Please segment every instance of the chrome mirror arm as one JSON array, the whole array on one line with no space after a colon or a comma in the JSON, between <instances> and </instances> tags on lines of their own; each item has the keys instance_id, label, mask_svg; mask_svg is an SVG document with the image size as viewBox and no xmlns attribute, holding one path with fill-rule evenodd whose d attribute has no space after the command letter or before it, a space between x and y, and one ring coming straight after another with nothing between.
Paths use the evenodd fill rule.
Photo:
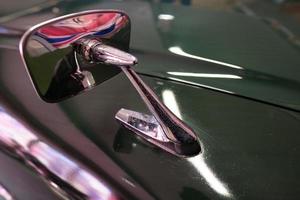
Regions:
<instances>
[{"instance_id":1,"label":"chrome mirror arm","mask_svg":"<svg viewBox=\"0 0 300 200\"><path fill-rule=\"evenodd\" d=\"M155 133L151 135L147 134L147 130L141 128L141 124L133 125L129 120L135 117L130 115L137 112L134 112L122 109L116 114L116 119L120 121L122 124L131 129L140 136L144 138L148 141L160 147L169 152L178 156L191 156L199 154L201 150L200 144L194 131L171 112L159 99L153 91L139 76L131 67L137 63L136 58L128 53L107 45L95 39L80 39L75 46L75 50L87 60L93 62L99 62L111 65L119 66L128 78L135 88L155 118L158 126L153 130ZM144 128L150 125L146 120L145 115L140 114L140 117L136 117L134 121L139 120L145 125Z\"/></svg>"},{"instance_id":2,"label":"chrome mirror arm","mask_svg":"<svg viewBox=\"0 0 300 200\"><path fill-rule=\"evenodd\" d=\"M191 156L199 154L201 150L199 143L195 134L192 129L185 124L177 117L160 101L156 95L149 86L145 84L132 68L128 67L122 67L122 71L124 72L139 94L157 121L166 136L170 140L166 143L169 145L164 146L164 149L176 155L183 156ZM115 117L118 119L118 116Z\"/></svg>"}]
</instances>

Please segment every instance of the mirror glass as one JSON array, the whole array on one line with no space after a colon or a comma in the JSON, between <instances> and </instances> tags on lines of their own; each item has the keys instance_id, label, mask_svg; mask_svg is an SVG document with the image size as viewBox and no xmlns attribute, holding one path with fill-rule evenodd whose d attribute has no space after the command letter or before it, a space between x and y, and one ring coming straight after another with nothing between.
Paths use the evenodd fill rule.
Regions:
<instances>
[{"instance_id":1,"label":"mirror glass","mask_svg":"<svg viewBox=\"0 0 300 200\"><path fill-rule=\"evenodd\" d=\"M21 54L33 83L37 92L42 99L48 102L57 102L80 93L86 91L118 74L121 70L116 66L110 66L103 64L95 63L86 61L82 56L76 53L72 45L73 43L82 38L88 37L97 39L104 43L127 52L129 48L130 32L130 22L127 15L118 11L89 11L60 17L38 25L25 33L21 41Z\"/></svg>"}]
</instances>

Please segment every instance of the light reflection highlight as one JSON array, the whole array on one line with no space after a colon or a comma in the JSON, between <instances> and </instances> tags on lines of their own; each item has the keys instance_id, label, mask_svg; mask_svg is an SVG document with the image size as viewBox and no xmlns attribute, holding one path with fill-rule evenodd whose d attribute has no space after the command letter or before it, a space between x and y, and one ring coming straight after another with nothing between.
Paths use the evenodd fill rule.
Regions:
<instances>
[{"instance_id":1,"label":"light reflection highlight","mask_svg":"<svg viewBox=\"0 0 300 200\"><path fill-rule=\"evenodd\" d=\"M160 14L159 16L158 14L158 19L161 20L168 20L166 21L170 20L173 20L175 17L173 15L167 14Z\"/></svg>"},{"instance_id":2,"label":"light reflection highlight","mask_svg":"<svg viewBox=\"0 0 300 200\"><path fill-rule=\"evenodd\" d=\"M0 199L3 200L14 200L14 199L11 194L7 191L5 187L0 184Z\"/></svg>"},{"instance_id":3,"label":"light reflection highlight","mask_svg":"<svg viewBox=\"0 0 300 200\"><path fill-rule=\"evenodd\" d=\"M0 141L5 143L6 144L11 147L13 147L17 145L23 148L25 149L23 150L28 150L28 144L32 141L38 140L37 139L37 137L28 129L23 125L17 121L12 117L6 113L3 109L0 109Z\"/></svg>"},{"instance_id":4,"label":"light reflection highlight","mask_svg":"<svg viewBox=\"0 0 300 200\"><path fill-rule=\"evenodd\" d=\"M232 196L229 190L225 184L221 182L218 178L209 167L205 162L203 156L201 155L193 157L187 159L199 173L202 177L203 176L206 181L211 188L215 191L221 195L228 197Z\"/></svg>"},{"instance_id":5,"label":"light reflection highlight","mask_svg":"<svg viewBox=\"0 0 300 200\"><path fill-rule=\"evenodd\" d=\"M162 98L164 103L173 113L174 114L180 119L182 119L181 113L180 112L179 107L176 100L175 95L173 92L173 91L167 89L162 91Z\"/></svg>"},{"instance_id":6,"label":"light reflection highlight","mask_svg":"<svg viewBox=\"0 0 300 200\"><path fill-rule=\"evenodd\" d=\"M178 55L191 58L204 61L217 64L220 65L237 69L244 69L240 66L239 66L223 62L211 59L198 56L190 54L185 52L178 46L172 46L174 47L170 47L169 50L171 52Z\"/></svg>"},{"instance_id":7,"label":"light reflection highlight","mask_svg":"<svg viewBox=\"0 0 300 200\"><path fill-rule=\"evenodd\" d=\"M228 197L232 196L226 185L220 181L217 177L205 162L202 155L198 155L198 156L187 158L187 161L191 163L192 165L206 181L211 188L215 191L221 195ZM173 91L169 90L165 90L162 92L163 100L165 104L173 113L179 117L181 117L181 114L174 94Z\"/></svg>"},{"instance_id":8,"label":"light reflection highlight","mask_svg":"<svg viewBox=\"0 0 300 200\"><path fill-rule=\"evenodd\" d=\"M119 199L103 181L83 166L51 145L41 141L34 132L27 128L15 118L7 113L5 110L0 107L0 147L19 157L26 165L31 166L33 170L45 180L46 180L48 184L60 189L56 191L61 195L65 197L65 194L60 192L61 190L72 197L78 197L77 194L72 193L68 188L63 188L66 184L70 185L76 192L79 192L85 196L83 199L94 200L115 200ZM3 195L3 190L0 186L0 200Z\"/></svg>"},{"instance_id":9,"label":"light reflection highlight","mask_svg":"<svg viewBox=\"0 0 300 200\"><path fill-rule=\"evenodd\" d=\"M231 94L234 94L234 92L218 88L210 86L203 84L196 83L191 81L187 81L185 80L172 77L168 77L168 79L173 80L175 81L184 83L192 85L206 88L219 91Z\"/></svg>"},{"instance_id":10,"label":"light reflection highlight","mask_svg":"<svg viewBox=\"0 0 300 200\"><path fill-rule=\"evenodd\" d=\"M178 76L192 77L211 78L215 78L232 79L242 79L242 77L240 76L229 74L219 74L203 73L199 73L183 72L167 72L167 74Z\"/></svg>"}]
</instances>

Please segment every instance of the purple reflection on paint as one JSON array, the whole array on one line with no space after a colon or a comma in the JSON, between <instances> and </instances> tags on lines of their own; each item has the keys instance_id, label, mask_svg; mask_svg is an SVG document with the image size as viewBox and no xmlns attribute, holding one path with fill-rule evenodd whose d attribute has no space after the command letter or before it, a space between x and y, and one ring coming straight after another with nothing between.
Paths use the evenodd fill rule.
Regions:
<instances>
[{"instance_id":1,"label":"purple reflection on paint","mask_svg":"<svg viewBox=\"0 0 300 200\"><path fill-rule=\"evenodd\" d=\"M95 175L78 163L58 150L42 141L35 135L33 131L7 113L4 109L0 108L0 145L13 150L11 153L22 152L17 156L21 156L24 162L30 166L44 179L48 182L50 186L54 186L59 188L59 191L64 191L63 195L67 194L69 197L73 195L68 190L64 190L63 186L67 184L78 194L82 194L83 199L96 200L115 200L119 199L104 182ZM52 180L50 179L54 176L59 179Z\"/></svg>"}]
</instances>

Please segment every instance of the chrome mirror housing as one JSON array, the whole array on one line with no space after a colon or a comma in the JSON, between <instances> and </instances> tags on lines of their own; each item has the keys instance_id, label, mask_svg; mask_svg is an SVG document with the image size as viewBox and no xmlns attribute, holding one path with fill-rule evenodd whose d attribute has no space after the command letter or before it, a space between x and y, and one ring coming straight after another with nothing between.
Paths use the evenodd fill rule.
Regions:
<instances>
[{"instance_id":1,"label":"chrome mirror housing","mask_svg":"<svg viewBox=\"0 0 300 200\"><path fill-rule=\"evenodd\" d=\"M111 63L99 62L94 62L90 59L86 59L88 51L85 45L83 50L81 45L88 41L92 41L109 45L113 50L109 49L110 53L109 56L113 57L114 49L118 49L125 52L129 50L130 32L130 21L128 16L120 11L108 10L93 10L64 16L44 22L33 27L25 33L20 42L20 51L24 62L33 84L39 96L44 100L48 102L57 102L85 91L111 78L119 73L122 70L114 65L119 63L112 63L108 66Z\"/></svg>"},{"instance_id":2,"label":"chrome mirror housing","mask_svg":"<svg viewBox=\"0 0 300 200\"><path fill-rule=\"evenodd\" d=\"M20 49L23 59L37 92L44 101L51 102L56 102L87 90L108 79L116 75L121 71L125 74L136 90L152 114L152 116L148 116L144 114L124 109L117 112L115 117L121 124L149 142L172 154L182 157L195 156L201 152L201 147L196 134L192 129L177 117L163 104L152 90L131 67L137 63L137 59L132 55L128 53L129 48L130 30L130 22L127 15L119 11L109 11L90 11L73 14L54 19L38 25L26 32L20 43Z\"/></svg>"}]
</instances>

